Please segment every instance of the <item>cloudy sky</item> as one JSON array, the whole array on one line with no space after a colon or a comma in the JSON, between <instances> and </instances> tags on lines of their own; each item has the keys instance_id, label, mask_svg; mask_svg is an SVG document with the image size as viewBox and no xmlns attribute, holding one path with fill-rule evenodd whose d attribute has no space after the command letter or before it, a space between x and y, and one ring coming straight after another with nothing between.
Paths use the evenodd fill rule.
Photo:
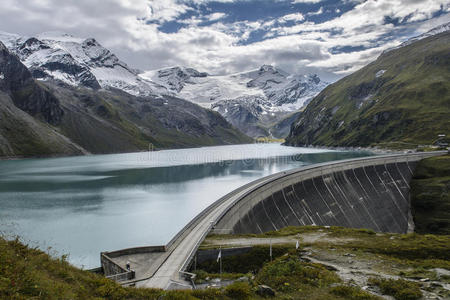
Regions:
<instances>
[{"instance_id":1,"label":"cloudy sky","mask_svg":"<svg viewBox=\"0 0 450 300\"><path fill-rule=\"evenodd\" d=\"M333 80L355 71L374 59L385 49L396 45L408 38L422 33L436 26L450 21L450 0L214 0L67 0L3 0L0 12L0 30L29 36L46 31L61 31L84 37L93 37L133 67L146 70L178 65L188 66L214 74L221 74L242 71L256 68L263 64L273 64L290 72L301 73L316 73L328 80Z\"/></svg>"}]
</instances>

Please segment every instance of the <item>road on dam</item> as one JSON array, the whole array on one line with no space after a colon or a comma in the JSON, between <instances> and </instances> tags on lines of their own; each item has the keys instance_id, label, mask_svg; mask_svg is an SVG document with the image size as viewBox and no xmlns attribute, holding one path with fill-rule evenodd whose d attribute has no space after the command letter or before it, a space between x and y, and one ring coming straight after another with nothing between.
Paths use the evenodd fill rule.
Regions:
<instances>
[{"instance_id":1,"label":"road on dam","mask_svg":"<svg viewBox=\"0 0 450 300\"><path fill-rule=\"evenodd\" d=\"M317 214L317 222L311 218L308 224L323 225L336 225L354 227L365 226L360 223L350 223L347 216L356 216L360 213L367 214L372 223L368 223L367 227L380 231L379 224L385 220L385 213L377 215L375 210L398 208L404 216L409 214L409 195L402 190L401 184L409 189L409 182L417 161L428 157L446 154L446 150L440 152L386 155L373 157L353 159L318 164L291 170L271 175L252 182L233 191L215 202L203 211L188 224L165 246L132 248L111 252L105 252L101 254L102 266L106 275L127 284L132 283L139 287L157 288L164 289L187 288L191 287L191 283L187 280L190 274L186 272L200 245L208 234L212 231L217 234L242 232L242 224L248 224L252 209L259 206L270 197L274 203L276 200L269 195L278 193L287 186L292 186L296 183L316 177L325 178L331 174L337 174L351 170L372 167L383 190L375 192L381 197L371 202L387 199L387 204L377 203L371 208L366 207L367 203L371 201L370 194L357 177L354 183L347 180L347 185L358 184L359 190L351 188L351 195L341 197L347 203L339 203L339 198L327 187L327 192L330 196L330 200L326 200L322 195L319 199L311 199L317 202L333 201L335 203L325 203L326 210L322 211L320 206L316 212L309 211L310 215ZM268 212L264 209L264 219L258 218L255 213L252 220L256 223L262 220L272 223L271 213L278 215L280 224L291 225L299 225L289 221L275 203L276 209L272 209ZM128 273L123 263L134 258L140 257L144 262L138 271L130 278L125 276L121 281L119 276ZM408 221L400 228L394 219L391 226L383 227L382 231L405 232L408 228ZM301 213L290 205L287 197L282 197L292 214L297 216ZM251 225L261 231L267 231L281 226L266 226L267 230L261 230L262 225L256 227ZM384 168L384 174L374 166ZM331 206L336 207L333 215ZM240 220L247 217L246 223ZM364 203L364 210L359 208ZM362 195L357 195L360 189ZM328 222L326 216L330 218Z\"/></svg>"}]
</instances>

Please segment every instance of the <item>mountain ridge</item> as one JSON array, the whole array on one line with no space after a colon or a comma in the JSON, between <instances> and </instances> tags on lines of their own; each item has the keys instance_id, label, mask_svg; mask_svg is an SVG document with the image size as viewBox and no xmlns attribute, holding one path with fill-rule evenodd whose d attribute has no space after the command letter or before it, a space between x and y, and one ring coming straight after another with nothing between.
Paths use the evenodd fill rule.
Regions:
<instances>
[{"instance_id":1,"label":"mountain ridge","mask_svg":"<svg viewBox=\"0 0 450 300\"><path fill-rule=\"evenodd\" d=\"M216 110L232 124L251 137L268 136L272 135L271 126L275 126L287 116L300 109L329 83L323 82L316 74L304 75L290 74L280 69L270 65L262 65L259 69L225 75L213 75L190 68L182 67L173 67L144 72L139 76L157 83L176 93L180 97L198 104L204 107ZM285 129L275 132L287 132ZM283 122L281 126L287 126Z\"/></svg>"},{"instance_id":2,"label":"mountain ridge","mask_svg":"<svg viewBox=\"0 0 450 300\"><path fill-rule=\"evenodd\" d=\"M450 30L440 33L423 38L396 49L382 53L378 59L354 73L330 85L311 101L299 118L292 125L286 144L295 146L310 145L337 146L372 146L376 145L412 147L422 144L433 144L439 134L450 134L450 68Z\"/></svg>"},{"instance_id":3,"label":"mountain ridge","mask_svg":"<svg viewBox=\"0 0 450 300\"><path fill-rule=\"evenodd\" d=\"M217 113L187 101L171 96L134 96L117 88L97 89L81 85L71 85L60 80L49 78L42 80L33 79L32 72L22 63L17 55L12 53L0 42L0 157L58 156L63 155L102 154L148 150L150 146L159 149L189 147L250 142L250 138L239 132Z\"/></svg>"},{"instance_id":4,"label":"mountain ridge","mask_svg":"<svg viewBox=\"0 0 450 300\"><path fill-rule=\"evenodd\" d=\"M168 97L179 97L209 109L215 110L227 119L231 124L252 137L267 136L287 131L286 123L281 121L291 113L301 108L328 84L315 75L300 75L290 74L271 65L264 65L257 69L228 75L212 75L187 67L173 67L143 72L131 68L93 38L83 39L61 32L48 32L29 37L0 32L0 39L29 68L35 78L41 81L58 80L72 86L81 86L96 90L107 89L119 89L135 96ZM252 120L252 124L242 124L241 120L246 119ZM280 130L271 130L272 126L285 126Z\"/></svg>"}]
</instances>

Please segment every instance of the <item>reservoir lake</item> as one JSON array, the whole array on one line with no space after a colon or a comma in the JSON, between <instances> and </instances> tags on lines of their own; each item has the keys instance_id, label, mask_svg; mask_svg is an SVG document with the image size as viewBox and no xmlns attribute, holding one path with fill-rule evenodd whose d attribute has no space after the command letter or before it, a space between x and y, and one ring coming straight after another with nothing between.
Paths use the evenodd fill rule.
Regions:
<instances>
[{"instance_id":1,"label":"reservoir lake","mask_svg":"<svg viewBox=\"0 0 450 300\"><path fill-rule=\"evenodd\" d=\"M278 143L206 147L186 149L119 154L40 159L29 159L0 161L0 233L8 238L19 236L22 241L56 256L68 254L68 259L73 265L86 269L100 266L100 252L132 247L165 244L185 225L206 207L226 194L249 182L274 173L315 163L374 155L367 151L343 151L282 146Z\"/></svg>"}]
</instances>

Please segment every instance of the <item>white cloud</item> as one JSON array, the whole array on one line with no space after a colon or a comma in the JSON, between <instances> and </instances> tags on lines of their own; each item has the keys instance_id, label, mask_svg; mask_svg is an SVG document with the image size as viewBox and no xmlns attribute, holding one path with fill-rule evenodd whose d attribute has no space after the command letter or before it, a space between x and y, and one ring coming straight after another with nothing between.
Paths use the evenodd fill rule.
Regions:
<instances>
[{"instance_id":1,"label":"white cloud","mask_svg":"<svg viewBox=\"0 0 450 300\"><path fill-rule=\"evenodd\" d=\"M153 0L147 3L150 9L150 13L146 20L151 20L155 21L164 22L175 20L181 14L185 13L191 9L190 7L184 4L180 4L177 0Z\"/></svg>"},{"instance_id":2,"label":"white cloud","mask_svg":"<svg viewBox=\"0 0 450 300\"><path fill-rule=\"evenodd\" d=\"M303 14L299 13L293 13L291 14L285 15L279 19L280 24L281 23L284 23L288 21L290 21L299 22L304 20L304 18Z\"/></svg>"},{"instance_id":3,"label":"white cloud","mask_svg":"<svg viewBox=\"0 0 450 300\"><path fill-rule=\"evenodd\" d=\"M293 0L292 3L292 4L303 3L318 3L324 0Z\"/></svg>"},{"instance_id":4,"label":"white cloud","mask_svg":"<svg viewBox=\"0 0 450 300\"><path fill-rule=\"evenodd\" d=\"M218 13L213 13L205 16L205 18L209 21L214 21L222 19L226 17L228 15L224 13L216 12Z\"/></svg>"},{"instance_id":5,"label":"white cloud","mask_svg":"<svg viewBox=\"0 0 450 300\"><path fill-rule=\"evenodd\" d=\"M76 1L54 0L39 1L31 0L3 0L0 16L0 30L26 35L33 35L44 31L58 30L84 37L94 37L128 63L140 69L150 69L176 65L190 66L212 73L223 73L241 71L267 63L278 65L291 72L321 72L325 74L345 75L361 67L374 59L385 49L401 42L404 37L392 38L396 28L391 24L385 24L385 16L407 21L402 27L408 29L409 34L420 34L441 23L450 21L450 14L428 20L433 14L442 8L449 10L449 1L427 0L368 0L357 4L354 8L331 20L321 23L305 22L302 12L293 12L278 19L264 19L256 21L225 22L226 14L211 11L208 15L195 15L185 20L176 19L185 12L195 12L189 3L205 4L210 0L188 0L184 1L168 0L104 0L101 5L91 0L80 0ZM159 24L175 20L186 26L174 33L165 33L159 30ZM252 33L262 29L266 31L266 40L245 44ZM333 54L331 50L347 46L368 48L363 50L346 53ZM218 21L208 26L199 26L206 21ZM387 43L379 43L380 38L390 36ZM286 26L288 20L296 22L295 26ZM296 2L321 2L317 0L301 1ZM222 2L230 2L234 0L222 0Z\"/></svg>"},{"instance_id":6,"label":"white cloud","mask_svg":"<svg viewBox=\"0 0 450 300\"><path fill-rule=\"evenodd\" d=\"M315 12L310 12L306 15L319 15L323 13L323 11L324 11L322 6Z\"/></svg>"}]
</instances>

